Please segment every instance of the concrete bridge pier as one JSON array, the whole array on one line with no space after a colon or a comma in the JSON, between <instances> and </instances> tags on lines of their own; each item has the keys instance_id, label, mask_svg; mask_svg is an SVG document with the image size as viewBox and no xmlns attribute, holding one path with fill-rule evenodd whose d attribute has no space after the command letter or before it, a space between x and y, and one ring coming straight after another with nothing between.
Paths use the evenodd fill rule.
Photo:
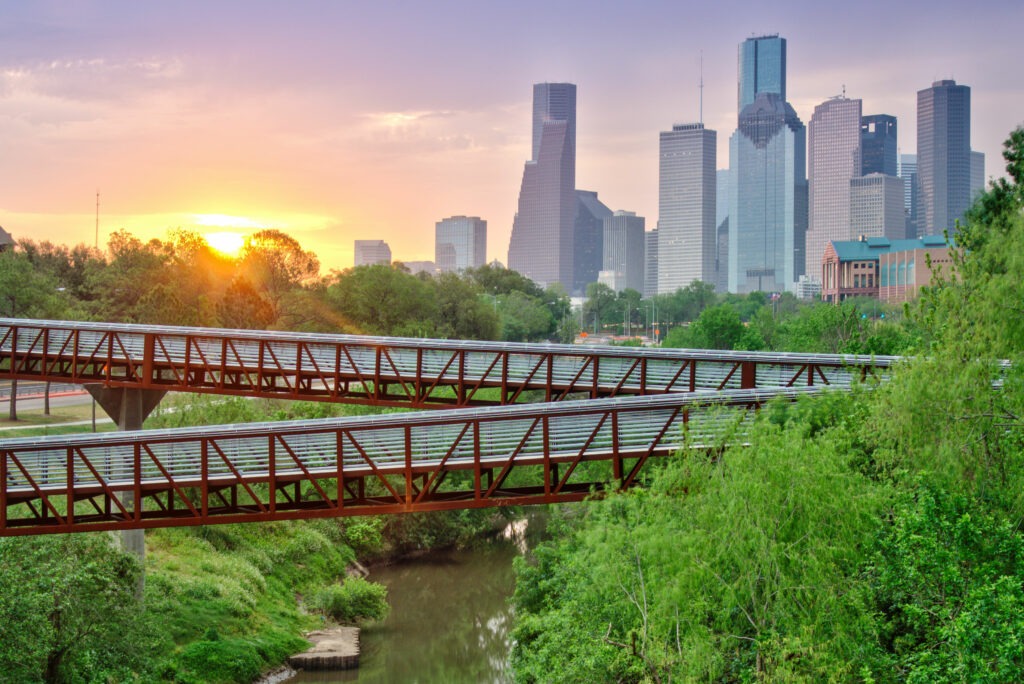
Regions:
<instances>
[{"instance_id":1,"label":"concrete bridge pier","mask_svg":"<svg viewBox=\"0 0 1024 684\"><path fill-rule=\"evenodd\" d=\"M141 430L145 420L160 402L166 392L162 390L149 390L129 388L106 387L99 384L89 384L84 386L97 403L116 424L119 430L126 431ZM121 532L120 542L123 550L136 556L144 569L145 559L144 530L126 530ZM130 506L134 504L132 492L124 492L121 498L123 503ZM137 596L141 599L144 587L144 574L142 574L136 590Z\"/></svg>"}]
</instances>

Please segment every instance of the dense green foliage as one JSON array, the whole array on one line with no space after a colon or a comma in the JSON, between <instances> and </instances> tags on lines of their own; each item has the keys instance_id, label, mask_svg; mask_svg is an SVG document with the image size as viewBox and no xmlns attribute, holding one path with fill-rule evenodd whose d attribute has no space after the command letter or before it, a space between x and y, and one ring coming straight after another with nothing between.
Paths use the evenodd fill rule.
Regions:
<instances>
[{"instance_id":1,"label":"dense green foliage","mask_svg":"<svg viewBox=\"0 0 1024 684\"><path fill-rule=\"evenodd\" d=\"M148 653L157 638L134 595L136 579L141 570L136 560L117 550L107 534L0 539L0 682L97 682L127 679L133 672L146 671Z\"/></svg>"},{"instance_id":2,"label":"dense green foliage","mask_svg":"<svg viewBox=\"0 0 1024 684\"><path fill-rule=\"evenodd\" d=\"M887 382L869 391L820 397L796 406L775 406L763 411L747 447L686 450L650 474L646 489L610 494L558 523L554 537L518 568L515 673L519 681L743 681L1002 682L1019 680L1024 668L1024 352L1024 193L1021 189L1024 130L1016 131L1006 145L1013 183L998 184L974 207L959 235L953 273L934 281L917 303L898 313L857 301L838 307L803 307L781 300L741 310L736 299L705 307L674 340L680 344L874 353L908 350L916 354Z\"/></svg>"},{"instance_id":3,"label":"dense green foliage","mask_svg":"<svg viewBox=\"0 0 1024 684\"><path fill-rule=\"evenodd\" d=\"M359 577L349 577L339 584L334 584L318 592L312 603L317 609L336 621L344 623L352 623L363 620L380 620L387 616L388 609L386 588Z\"/></svg>"}]
</instances>

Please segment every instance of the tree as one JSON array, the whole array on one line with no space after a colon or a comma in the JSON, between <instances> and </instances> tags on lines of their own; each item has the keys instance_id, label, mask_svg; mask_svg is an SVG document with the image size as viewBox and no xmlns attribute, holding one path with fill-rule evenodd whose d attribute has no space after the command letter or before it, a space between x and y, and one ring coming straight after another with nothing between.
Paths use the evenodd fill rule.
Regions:
<instances>
[{"instance_id":1,"label":"tree","mask_svg":"<svg viewBox=\"0 0 1024 684\"><path fill-rule=\"evenodd\" d=\"M587 285L586 292L586 300L583 311L585 322L584 328L593 320L594 332L598 332L600 326L607 322L608 315L614 310L614 304L616 300L616 294L611 288L604 284L595 282Z\"/></svg>"},{"instance_id":2,"label":"tree","mask_svg":"<svg viewBox=\"0 0 1024 684\"><path fill-rule=\"evenodd\" d=\"M291 314L287 307L283 306L283 300L294 290L313 285L319 277L320 264L315 254L302 249L298 241L280 230L266 229L254 233L246 238L239 259L239 271L263 296L275 309L275 320Z\"/></svg>"},{"instance_id":3,"label":"tree","mask_svg":"<svg viewBox=\"0 0 1024 684\"><path fill-rule=\"evenodd\" d=\"M479 290L471 282L451 273L442 273L431 280L430 284L434 291L434 299L436 303L436 321L434 327L438 336L446 338L463 339L498 339L498 319L493 307L481 300Z\"/></svg>"},{"instance_id":4,"label":"tree","mask_svg":"<svg viewBox=\"0 0 1024 684\"><path fill-rule=\"evenodd\" d=\"M135 598L136 577L142 570L135 558L116 549L104 533L0 539L0 671L6 681L35 681L60 682L81 681L81 673L90 673L91 681L122 680L144 671L152 636L143 619L142 606Z\"/></svg>"},{"instance_id":5,"label":"tree","mask_svg":"<svg viewBox=\"0 0 1024 684\"><path fill-rule=\"evenodd\" d=\"M26 254L17 249L0 251L0 310L3 316L12 317L59 318L66 307L59 295L55 281L45 273L34 268ZM9 420L17 421L17 380L12 380L9 407Z\"/></svg>"},{"instance_id":6,"label":"tree","mask_svg":"<svg viewBox=\"0 0 1024 684\"><path fill-rule=\"evenodd\" d=\"M324 296L329 305L343 317L345 331L383 335L432 336L435 330L437 303L430 284L404 271L388 265L378 264L358 267L334 274L332 283L327 287Z\"/></svg>"},{"instance_id":7,"label":"tree","mask_svg":"<svg viewBox=\"0 0 1024 684\"><path fill-rule=\"evenodd\" d=\"M549 309L538 299L520 291L513 291L497 300L501 323L501 339L508 341L534 341L546 338L554 328L555 322Z\"/></svg>"}]
</instances>

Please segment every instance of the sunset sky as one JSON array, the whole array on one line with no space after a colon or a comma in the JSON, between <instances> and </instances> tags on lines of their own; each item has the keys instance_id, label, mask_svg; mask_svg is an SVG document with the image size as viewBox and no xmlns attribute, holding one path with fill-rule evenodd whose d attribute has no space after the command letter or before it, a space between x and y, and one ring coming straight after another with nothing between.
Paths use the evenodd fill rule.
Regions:
<instances>
[{"instance_id":1,"label":"sunset sky","mask_svg":"<svg viewBox=\"0 0 1024 684\"><path fill-rule=\"evenodd\" d=\"M699 63L704 55L704 124L718 131L718 168L728 166L728 140L736 125L736 45L751 35L778 33L788 40L788 98L806 124L815 105L846 88L847 96L864 99L864 112L897 115L902 152L916 148L916 91L946 77L972 87L972 146L986 154L986 176L1003 175L1001 144L1011 129L1024 122L1024 3L1019 0L822 2L818 0L763 2L534 2L296 2L189 0L166 2L78 1L3 2L0 12L0 224L17 238L93 244L97 189L100 194L100 243L121 227L143 238L165 237L171 227L242 234L265 227L283 229L320 256L324 271L351 267L353 239L385 239L397 260L433 260L434 222L452 214L478 215L488 221L488 257L505 261L524 160L529 156L532 83L565 80L578 84L577 188L595 190L610 208L637 211L652 229L657 219L658 132L698 118Z\"/></svg>"}]
</instances>

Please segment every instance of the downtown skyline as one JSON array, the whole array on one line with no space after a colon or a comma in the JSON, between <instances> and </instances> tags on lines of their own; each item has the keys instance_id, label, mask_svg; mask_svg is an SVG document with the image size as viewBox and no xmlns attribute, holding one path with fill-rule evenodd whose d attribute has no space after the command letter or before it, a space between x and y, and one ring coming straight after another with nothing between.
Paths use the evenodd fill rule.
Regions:
<instances>
[{"instance_id":1,"label":"downtown skyline","mask_svg":"<svg viewBox=\"0 0 1024 684\"><path fill-rule=\"evenodd\" d=\"M738 2L701 10L702 17L667 2L596 11L581 3L558 3L538 27L536 2L514 8L480 8L468 3L436 3L427 8L386 3L373 7L340 3L299 3L286 9L270 3L189 3L149 8L121 2L95 2L64 8L58 3L0 8L0 89L1 145L0 224L17 238L93 244L95 191L100 190L100 243L121 227L146 240L179 226L205 232L281 228L320 256L324 272L351 266L354 239L384 239L401 261L433 258L434 223L447 215L474 215L488 221L488 258L505 262L524 162L531 148L531 84L568 81L578 86L576 187L596 190L611 209L636 211L653 228L658 216L658 133L699 119L700 60L703 53L703 121L718 133L717 168L728 167L728 139L737 119L736 46L750 35L777 32L789 41L787 97L805 123L820 102L841 92L864 101L864 111L898 116L901 153L916 153L916 93L938 79L952 78L972 88L972 148L986 154L986 178L1003 175L1001 142L1024 118L1024 77L1014 69L1014 33L1024 10L1010 1L969 8L956 3L911 3L900 7L871 3L846 10L796 1L768 8ZM647 36L618 51L615 37L638 32Z\"/></svg>"}]
</instances>

